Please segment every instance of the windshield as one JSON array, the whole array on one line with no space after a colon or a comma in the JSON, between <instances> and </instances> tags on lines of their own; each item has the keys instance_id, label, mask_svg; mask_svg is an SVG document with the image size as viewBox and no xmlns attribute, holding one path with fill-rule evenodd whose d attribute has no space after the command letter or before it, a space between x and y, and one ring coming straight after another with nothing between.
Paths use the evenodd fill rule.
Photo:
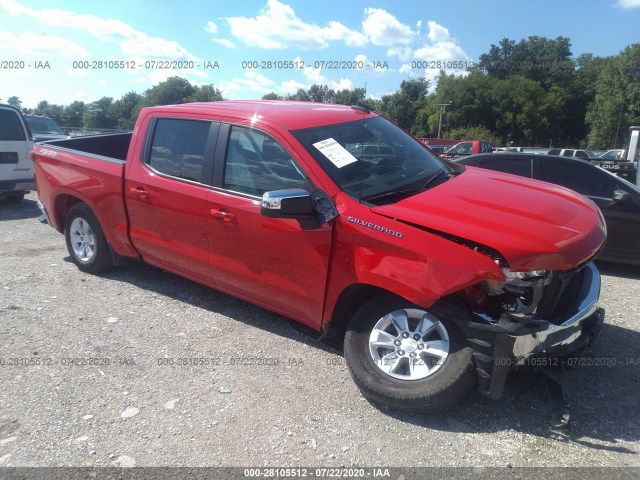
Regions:
<instances>
[{"instance_id":1,"label":"windshield","mask_svg":"<svg viewBox=\"0 0 640 480\"><path fill-rule=\"evenodd\" d=\"M330 178L345 192L358 200L378 204L387 203L418 193L438 184L434 179L446 180L454 169L435 157L415 139L381 116L367 119L335 125L328 125L291 132L313 157Z\"/></svg>"},{"instance_id":2,"label":"windshield","mask_svg":"<svg viewBox=\"0 0 640 480\"><path fill-rule=\"evenodd\" d=\"M34 117L26 116L25 118L30 128L33 133L54 134L65 135L65 133L51 118L39 117Z\"/></svg>"}]
</instances>

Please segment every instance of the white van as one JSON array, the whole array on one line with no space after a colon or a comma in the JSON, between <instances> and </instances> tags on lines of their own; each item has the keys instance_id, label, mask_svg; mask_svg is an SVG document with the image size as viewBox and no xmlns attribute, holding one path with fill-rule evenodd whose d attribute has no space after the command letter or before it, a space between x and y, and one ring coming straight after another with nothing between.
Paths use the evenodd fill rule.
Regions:
<instances>
[{"instance_id":1,"label":"white van","mask_svg":"<svg viewBox=\"0 0 640 480\"><path fill-rule=\"evenodd\" d=\"M33 142L31 134L19 110L11 105L0 104L0 196L10 201L20 201L29 190L35 189L33 166L33 162L28 156L33 147Z\"/></svg>"}]
</instances>

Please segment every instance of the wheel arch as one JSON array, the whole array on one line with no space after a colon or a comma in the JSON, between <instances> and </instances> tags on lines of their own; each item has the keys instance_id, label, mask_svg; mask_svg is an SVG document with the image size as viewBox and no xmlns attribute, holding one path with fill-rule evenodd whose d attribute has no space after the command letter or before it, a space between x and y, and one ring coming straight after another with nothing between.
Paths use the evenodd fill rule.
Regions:
<instances>
[{"instance_id":1,"label":"wheel arch","mask_svg":"<svg viewBox=\"0 0 640 480\"><path fill-rule=\"evenodd\" d=\"M339 296L329 322L325 322L322 327L321 339L337 348L342 349L342 342L350 320L360 307L373 298L382 297L404 301L421 308L428 309L434 308L439 309L446 305L456 309L459 313L461 309L466 309L464 300L454 293L441 298L430 305L419 305L410 299L383 288L369 284L358 283L347 286ZM459 328L466 331L465 323L460 315L453 315L452 318Z\"/></svg>"},{"instance_id":2,"label":"wheel arch","mask_svg":"<svg viewBox=\"0 0 640 480\"><path fill-rule=\"evenodd\" d=\"M64 232L66 217L70 209L75 205L79 203L84 203L93 210L90 205L78 197L67 194L60 194L55 199L53 213L56 231L57 230L62 233Z\"/></svg>"}]
</instances>

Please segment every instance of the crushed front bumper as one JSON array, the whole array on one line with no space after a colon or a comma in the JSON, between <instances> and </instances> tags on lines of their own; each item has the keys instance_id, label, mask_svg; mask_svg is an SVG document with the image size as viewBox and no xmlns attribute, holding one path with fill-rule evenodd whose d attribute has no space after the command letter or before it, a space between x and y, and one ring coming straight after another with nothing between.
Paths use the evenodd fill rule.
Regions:
<instances>
[{"instance_id":1,"label":"crushed front bumper","mask_svg":"<svg viewBox=\"0 0 640 480\"><path fill-rule=\"evenodd\" d=\"M568 307L560 319L554 319L555 323L541 319L532 319L530 323L515 322L502 319L494 324L470 322L465 330L470 343L474 349L474 355L479 378L479 387L481 392L492 398L499 398L502 394L507 375L511 369L520 366L541 366L559 364L560 358L580 350L593 341L603 326L605 315L604 309L598 307L601 281L599 272L592 262L583 267L578 287L572 294Z\"/></svg>"}]
</instances>

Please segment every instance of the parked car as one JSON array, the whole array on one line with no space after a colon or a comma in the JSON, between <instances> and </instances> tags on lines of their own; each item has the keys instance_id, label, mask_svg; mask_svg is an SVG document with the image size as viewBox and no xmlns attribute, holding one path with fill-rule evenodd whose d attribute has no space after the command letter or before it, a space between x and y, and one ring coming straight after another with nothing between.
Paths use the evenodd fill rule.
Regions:
<instances>
[{"instance_id":1,"label":"parked car","mask_svg":"<svg viewBox=\"0 0 640 480\"><path fill-rule=\"evenodd\" d=\"M10 201L20 201L28 191L35 188L33 176L33 163L28 156L33 146L30 130L25 123L19 110L13 106L0 104L0 196Z\"/></svg>"},{"instance_id":2,"label":"parked car","mask_svg":"<svg viewBox=\"0 0 640 480\"><path fill-rule=\"evenodd\" d=\"M622 157L624 150L625 149L610 149L598 156L599 159L606 160L619 160L623 159Z\"/></svg>"},{"instance_id":3,"label":"parked car","mask_svg":"<svg viewBox=\"0 0 640 480\"><path fill-rule=\"evenodd\" d=\"M575 157L585 159L597 158L597 154L589 150L579 149L565 149L556 148L550 149L547 153L547 155L556 156L571 157Z\"/></svg>"},{"instance_id":4,"label":"parked car","mask_svg":"<svg viewBox=\"0 0 640 480\"><path fill-rule=\"evenodd\" d=\"M590 163L579 159L543 155L499 153L471 156L456 162L467 166L474 166L546 181L569 188L588 197L598 205L604 216L607 226L608 238L604 250L599 259L629 264L640 265L640 190L637 186Z\"/></svg>"},{"instance_id":5,"label":"parked car","mask_svg":"<svg viewBox=\"0 0 640 480\"><path fill-rule=\"evenodd\" d=\"M453 159L473 154L493 152L492 145L488 142L480 140L472 140L470 141L463 141L446 150L441 156L442 158Z\"/></svg>"},{"instance_id":6,"label":"parked car","mask_svg":"<svg viewBox=\"0 0 640 480\"><path fill-rule=\"evenodd\" d=\"M600 276L592 260L607 238L601 215L593 202L569 190L441 161L404 131L367 108L301 102L229 101L142 108L133 133L53 141L35 146L37 188L43 211L52 227L63 233L71 259L84 272L99 272L125 260L140 260L286 315L322 333L322 339L341 342L350 373L363 394L371 401L409 410L434 411L455 405L477 382L481 391L494 399L502 395L508 370L533 358L568 355L592 341L604 322L604 311L598 307ZM372 142L393 147L395 158L358 158L347 146Z\"/></svg>"},{"instance_id":7,"label":"parked car","mask_svg":"<svg viewBox=\"0 0 640 480\"><path fill-rule=\"evenodd\" d=\"M62 129L53 119L45 116L26 114L24 118L28 125L32 133L34 142L38 142L50 140L70 138L67 132Z\"/></svg>"}]
</instances>

